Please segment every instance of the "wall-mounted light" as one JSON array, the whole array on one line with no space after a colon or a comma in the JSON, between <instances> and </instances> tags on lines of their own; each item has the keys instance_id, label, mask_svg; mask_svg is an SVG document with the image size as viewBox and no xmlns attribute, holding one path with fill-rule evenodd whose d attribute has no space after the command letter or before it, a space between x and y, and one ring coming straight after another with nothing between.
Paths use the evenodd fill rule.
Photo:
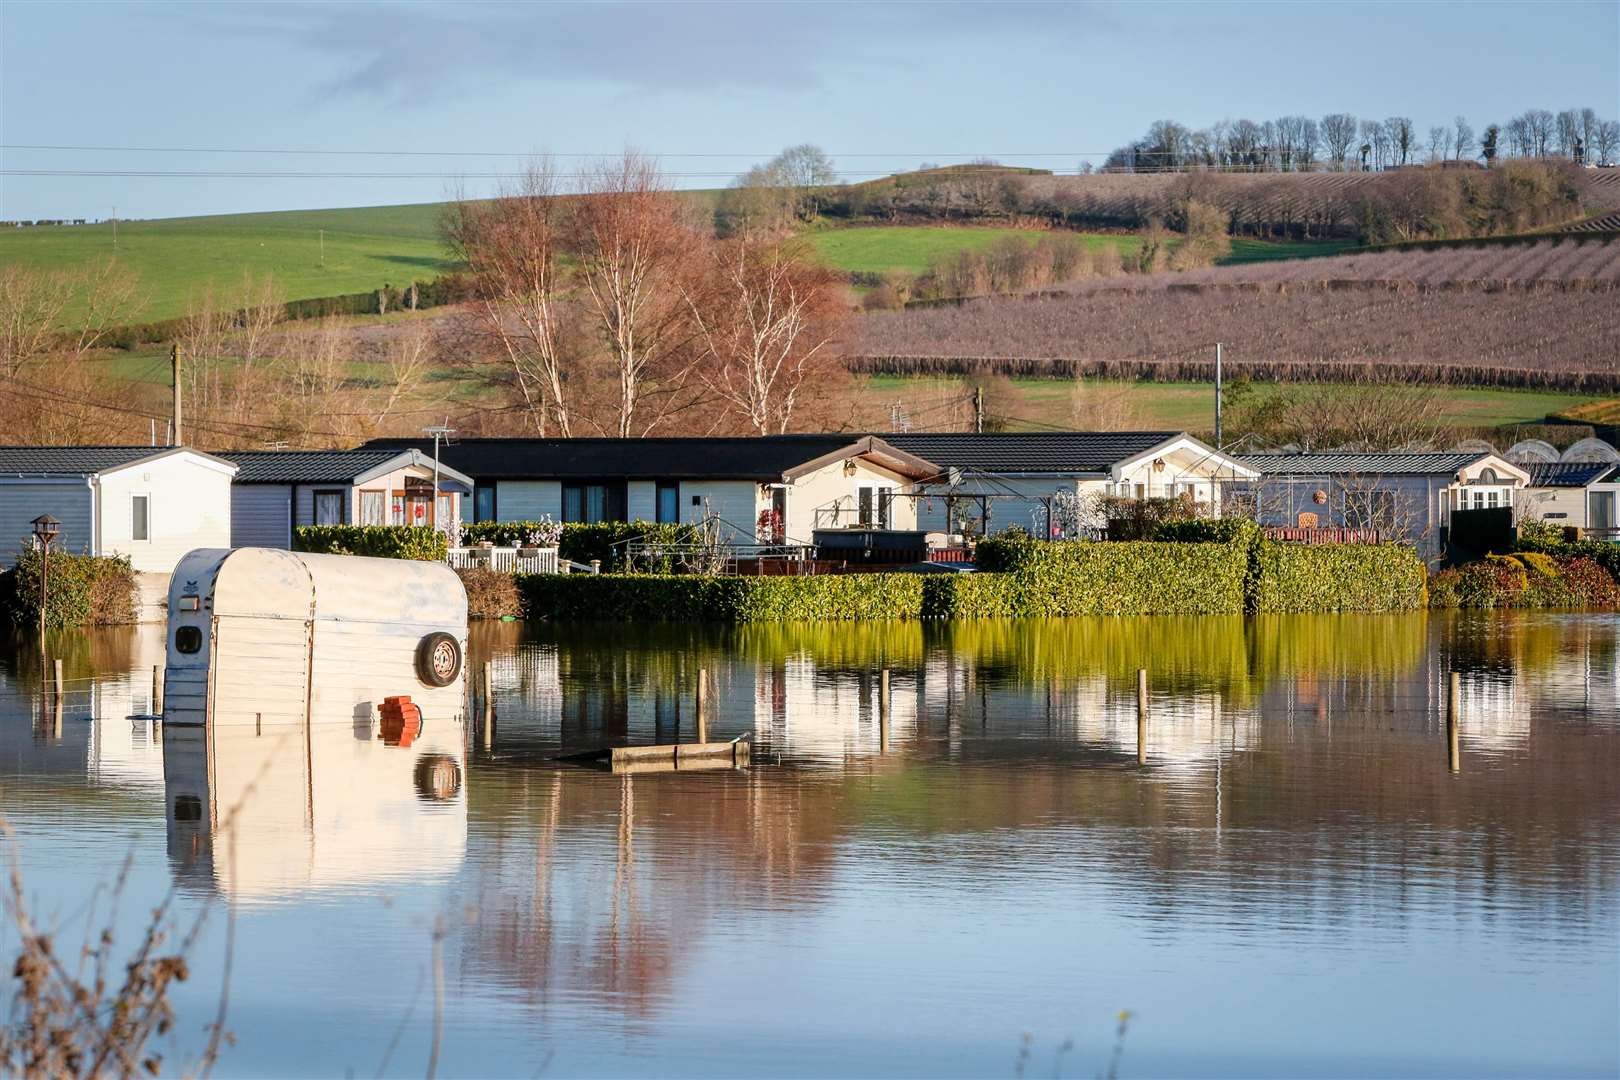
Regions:
<instances>
[{"instance_id":1,"label":"wall-mounted light","mask_svg":"<svg viewBox=\"0 0 1620 1080\"><path fill-rule=\"evenodd\" d=\"M843 475L846 477L854 477L857 473L857 467L854 459L846 459L843 466Z\"/></svg>"},{"instance_id":2,"label":"wall-mounted light","mask_svg":"<svg viewBox=\"0 0 1620 1080\"><path fill-rule=\"evenodd\" d=\"M1155 458L1152 463L1152 470L1157 473L1162 473L1165 468L1165 461L1161 458Z\"/></svg>"}]
</instances>

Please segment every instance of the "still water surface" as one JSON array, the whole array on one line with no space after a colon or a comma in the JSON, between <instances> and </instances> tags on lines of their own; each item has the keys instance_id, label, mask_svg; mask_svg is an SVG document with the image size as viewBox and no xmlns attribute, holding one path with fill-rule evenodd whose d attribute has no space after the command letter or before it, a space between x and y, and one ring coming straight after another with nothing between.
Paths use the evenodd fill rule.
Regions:
<instances>
[{"instance_id":1,"label":"still water surface","mask_svg":"<svg viewBox=\"0 0 1620 1080\"><path fill-rule=\"evenodd\" d=\"M1505 614L1456 620L1426 616L1072 620L974 624L681 628L478 626L472 660L493 662L498 719L490 748L458 718L433 717L412 746L390 745L371 721L303 731L164 736L125 717L147 709L158 627L58 639L71 683L61 724L38 703L38 654L18 644L0 670L0 806L18 836L30 896L75 936L90 896L132 857L124 934L171 888L183 919L214 906L181 997L178 1053L198 1046L217 1001L228 905L237 913L225 1075L422 1073L432 1037L436 927L444 977L442 1073L457 1075L1096 1075L1107 1068L1120 1010L1131 1010L1119 1075L1615 1075L1620 1056L1620 621L1611 616ZM713 678L711 739L752 733L755 765L747 769L620 776L553 761L560 749L692 738L692 690L699 667ZM1450 770L1444 694L1449 669L1462 671L1459 772ZM1138 765L1135 668L1152 669L1146 765ZM893 669L886 749L876 672Z\"/></svg>"}]
</instances>

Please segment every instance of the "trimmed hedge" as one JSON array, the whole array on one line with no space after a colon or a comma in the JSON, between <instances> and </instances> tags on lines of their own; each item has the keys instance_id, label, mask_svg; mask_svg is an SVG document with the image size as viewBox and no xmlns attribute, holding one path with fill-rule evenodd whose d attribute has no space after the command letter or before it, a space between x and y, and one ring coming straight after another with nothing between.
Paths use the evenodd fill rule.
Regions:
<instances>
[{"instance_id":1,"label":"trimmed hedge","mask_svg":"<svg viewBox=\"0 0 1620 1080\"><path fill-rule=\"evenodd\" d=\"M1249 585L1249 610L1255 612L1382 612L1412 610L1426 606L1426 568L1412 548L1393 544L1364 545L1350 544L1308 545L1261 541L1254 545L1254 566Z\"/></svg>"},{"instance_id":2,"label":"trimmed hedge","mask_svg":"<svg viewBox=\"0 0 1620 1080\"><path fill-rule=\"evenodd\" d=\"M625 569L621 566L626 543L639 538L662 543L689 544L698 542L698 530L694 525L650 523L639 519L633 522L563 523L559 551L560 558L587 565L593 559L601 560L603 570L613 572ZM501 547L521 546L525 535L540 524L536 521L473 522L462 527L462 543L470 545L485 541ZM663 565L652 568L654 572L669 572L673 569L666 558Z\"/></svg>"},{"instance_id":3,"label":"trimmed hedge","mask_svg":"<svg viewBox=\"0 0 1620 1080\"><path fill-rule=\"evenodd\" d=\"M292 549L301 552L352 555L430 561L445 561L448 553L448 540L445 533L431 526L343 526L302 526L294 529Z\"/></svg>"},{"instance_id":4,"label":"trimmed hedge","mask_svg":"<svg viewBox=\"0 0 1620 1080\"><path fill-rule=\"evenodd\" d=\"M917 618L922 612L924 577L908 574L872 574L793 577L710 577L690 575L522 575L516 580L529 616L572 621L616 620L645 621L728 621L865 620Z\"/></svg>"},{"instance_id":5,"label":"trimmed hedge","mask_svg":"<svg viewBox=\"0 0 1620 1080\"><path fill-rule=\"evenodd\" d=\"M137 590L135 574L128 557L102 557L54 552L50 556L46 626L49 630L87 626L125 624L135 622ZM19 553L16 565L5 574L2 588L8 610L19 627L34 627L39 624L42 555L30 547Z\"/></svg>"}]
</instances>

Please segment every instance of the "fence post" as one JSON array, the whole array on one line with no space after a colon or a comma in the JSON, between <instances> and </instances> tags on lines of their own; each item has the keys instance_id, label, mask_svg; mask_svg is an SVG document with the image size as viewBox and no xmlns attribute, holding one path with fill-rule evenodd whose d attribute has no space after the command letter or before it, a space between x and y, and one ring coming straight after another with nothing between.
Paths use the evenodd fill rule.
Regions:
<instances>
[{"instance_id":1,"label":"fence post","mask_svg":"<svg viewBox=\"0 0 1620 1080\"><path fill-rule=\"evenodd\" d=\"M492 662L486 661L483 666L482 692L483 696L483 747L485 751L491 750L493 741L493 729L495 721L492 687Z\"/></svg>"},{"instance_id":2,"label":"fence post","mask_svg":"<svg viewBox=\"0 0 1620 1080\"><path fill-rule=\"evenodd\" d=\"M1147 670L1144 668L1137 671L1137 756L1138 764L1146 764L1147 759L1146 736L1147 721L1149 710L1149 699Z\"/></svg>"},{"instance_id":3,"label":"fence post","mask_svg":"<svg viewBox=\"0 0 1620 1080\"><path fill-rule=\"evenodd\" d=\"M890 718L891 709L890 669L885 667L881 670L879 700L879 722L880 752L887 753L889 746Z\"/></svg>"},{"instance_id":4,"label":"fence post","mask_svg":"<svg viewBox=\"0 0 1620 1080\"><path fill-rule=\"evenodd\" d=\"M698 672L695 699L697 742L701 744L708 742L707 725L707 675L706 668L699 668Z\"/></svg>"},{"instance_id":5,"label":"fence post","mask_svg":"<svg viewBox=\"0 0 1620 1080\"><path fill-rule=\"evenodd\" d=\"M1454 670L1449 673L1446 709L1446 724L1448 748L1448 763L1450 772L1456 774L1460 773L1459 713L1460 673Z\"/></svg>"},{"instance_id":6,"label":"fence post","mask_svg":"<svg viewBox=\"0 0 1620 1080\"><path fill-rule=\"evenodd\" d=\"M153 665L152 672L151 711L155 716L161 716L163 711L162 700L162 669L160 665Z\"/></svg>"}]
</instances>

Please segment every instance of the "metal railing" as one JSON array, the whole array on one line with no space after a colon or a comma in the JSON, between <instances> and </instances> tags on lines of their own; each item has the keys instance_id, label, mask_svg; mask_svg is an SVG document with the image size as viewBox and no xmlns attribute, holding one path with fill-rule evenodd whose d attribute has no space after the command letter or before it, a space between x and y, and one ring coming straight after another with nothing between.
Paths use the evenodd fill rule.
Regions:
<instances>
[{"instance_id":1,"label":"metal railing","mask_svg":"<svg viewBox=\"0 0 1620 1080\"><path fill-rule=\"evenodd\" d=\"M1282 527L1264 527L1263 532L1266 539L1284 542L1311 544L1378 544L1392 539L1388 531L1375 528L1345 527L1315 527L1281 526Z\"/></svg>"},{"instance_id":2,"label":"metal railing","mask_svg":"<svg viewBox=\"0 0 1620 1080\"><path fill-rule=\"evenodd\" d=\"M768 561L795 564L800 573L810 572L815 558L815 546L792 543L760 543L730 542L711 547L703 544L634 540L625 545L625 558L632 569L666 565L672 567L678 572L736 574L741 563L758 563Z\"/></svg>"},{"instance_id":3,"label":"metal railing","mask_svg":"<svg viewBox=\"0 0 1620 1080\"><path fill-rule=\"evenodd\" d=\"M446 561L452 568L463 569L483 566L501 573L528 574L535 573L554 574L562 572L557 548L526 549L514 547L487 547L476 546L449 548Z\"/></svg>"}]
</instances>

